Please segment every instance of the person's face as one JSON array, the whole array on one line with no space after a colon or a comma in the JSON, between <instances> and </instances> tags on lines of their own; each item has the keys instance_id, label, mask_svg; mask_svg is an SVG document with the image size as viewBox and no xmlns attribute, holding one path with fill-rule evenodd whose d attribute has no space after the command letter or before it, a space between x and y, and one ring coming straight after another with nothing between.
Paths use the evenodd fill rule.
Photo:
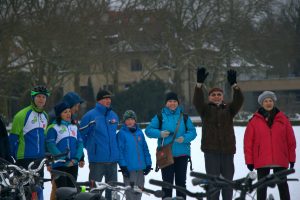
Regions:
<instances>
[{"instance_id":1,"label":"person's face","mask_svg":"<svg viewBox=\"0 0 300 200\"><path fill-rule=\"evenodd\" d=\"M134 119L130 118L129 118L125 120L125 125L128 127L134 127L136 123L136 121Z\"/></svg>"},{"instance_id":2,"label":"person's face","mask_svg":"<svg viewBox=\"0 0 300 200\"><path fill-rule=\"evenodd\" d=\"M73 105L75 106L72 106L71 110L71 114L74 115L74 114L78 114L78 113L80 109L80 103L77 104Z\"/></svg>"},{"instance_id":3,"label":"person's face","mask_svg":"<svg viewBox=\"0 0 300 200\"><path fill-rule=\"evenodd\" d=\"M166 103L166 107L167 107L171 110L175 110L178 106L178 101L174 100L168 100Z\"/></svg>"},{"instance_id":4,"label":"person's face","mask_svg":"<svg viewBox=\"0 0 300 200\"><path fill-rule=\"evenodd\" d=\"M106 107L110 107L111 103L111 98L105 98L98 101L101 105L102 105Z\"/></svg>"},{"instance_id":5,"label":"person's face","mask_svg":"<svg viewBox=\"0 0 300 200\"><path fill-rule=\"evenodd\" d=\"M220 104L222 103L224 98L223 93L219 91L214 91L216 92L212 92L208 97L209 101L216 104Z\"/></svg>"},{"instance_id":6,"label":"person's face","mask_svg":"<svg viewBox=\"0 0 300 200\"><path fill-rule=\"evenodd\" d=\"M70 123L71 119L71 109L69 108L65 109L61 114L61 116L62 120L67 121L69 121Z\"/></svg>"},{"instance_id":7,"label":"person's face","mask_svg":"<svg viewBox=\"0 0 300 200\"><path fill-rule=\"evenodd\" d=\"M41 109L44 108L44 107L46 103L46 99L47 99L46 95L42 94L37 94L34 98L34 103L37 107Z\"/></svg>"},{"instance_id":8,"label":"person's face","mask_svg":"<svg viewBox=\"0 0 300 200\"><path fill-rule=\"evenodd\" d=\"M267 111L269 111L273 109L274 105L274 101L270 98L265 98L262 103L262 107Z\"/></svg>"}]
</instances>

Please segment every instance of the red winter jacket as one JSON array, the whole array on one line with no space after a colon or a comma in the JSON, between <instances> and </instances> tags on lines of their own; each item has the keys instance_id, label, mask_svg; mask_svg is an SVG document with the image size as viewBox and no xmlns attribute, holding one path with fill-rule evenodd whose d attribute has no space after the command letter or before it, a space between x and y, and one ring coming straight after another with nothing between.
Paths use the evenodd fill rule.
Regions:
<instances>
[{"instance_id":1,"label":"red winter jacket","mask_svg":"<svg viewBox=\"0 0 300 200\"><path fill-rule=\"evenodd\" d=\"M287 117L281 112L277 113L274 119L273 125L270 128L267 124L266 121L262 115L256 112L253 117L249 122L246 129L244 137L244 148L245 160L246 164L254 164L255 169L271 165L278 165L285 168L288 168L289 162L295 162L296 156L295 150L296 148L296 142L294 133L291 125Z\"/></svg>"}]
</instances>

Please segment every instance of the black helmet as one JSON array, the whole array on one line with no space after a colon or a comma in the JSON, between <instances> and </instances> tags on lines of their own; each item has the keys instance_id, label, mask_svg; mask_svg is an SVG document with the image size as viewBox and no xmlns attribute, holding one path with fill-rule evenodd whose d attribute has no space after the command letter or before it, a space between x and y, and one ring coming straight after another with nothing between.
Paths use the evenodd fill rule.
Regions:
<instances>
[{"instance_id":1,"label":"black helmet","mask_svg":"<svg viewBox=\"0 0 300 200\"><path fill-rule=\"evenodd\" d=\"M43 94L47 96L47 97L50 96L50 93L46 87L47 86L40 85L38 85L34 87L31 91L31 96L35 96L39 94Z\"/></svg>"}]
</instances>

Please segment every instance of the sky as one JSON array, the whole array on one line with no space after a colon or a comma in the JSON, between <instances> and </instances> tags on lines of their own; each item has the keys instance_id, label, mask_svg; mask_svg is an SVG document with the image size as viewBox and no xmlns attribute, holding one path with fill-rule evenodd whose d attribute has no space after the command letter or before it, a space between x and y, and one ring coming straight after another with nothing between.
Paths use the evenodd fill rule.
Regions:
<instances>
[{"instance_id":1,"label":"sky","mask_svg":"<svg viewBox=\"0 0 300 200\"><path fill-rule=\"evenodd\" d=\"M243 149L243 139L244 135L245 127L235 127L236 145L237 151L234 158L235 172L234 179L245 177L249 171L245 165ZM196 127L197 132L197 136L195 140L191 144L191 154L193 166L195 172L200 172L205 173L204 159L204 155L200 149L201 131L201 127ZM161 172L156 172L153 170L146 176L145 181L145 187L155 190L160 190L160 188L156 186L149 184L149 179L161 180ZM290 193L291 195L291 200L296 200L300 199L300 182L289 182ZM152 167L155 168L155 159L156 139L151 139L146 137L147 142L148 146L152 159ZM187 181L187 189L193 192L203 192L202 188L198 186L193 186L191 182L192 177L190 175L189 166L188 164ZM86 164L84 168L80 168L79 172L78 181L87 181L89 172L88 165L88 161L86 156ZM296 169L296 173L288 176L288 178L296 178L300 179L300 172L297 170L300 169L300 162L298 162L296 157L295 169ZM51 184L49 183L45 183L44 198L45 200L49 199L51 188ZM273 188L268 188L268 194L272 193L275 199L275 200L280 199L277 187ZM296 139L297 144L299 144L300 138L300 126L294 126L293 128L295 133ZM143 194L142 200L153 200L158 198L151 195ZM122 182L122 177L121 173L118 173L118 181ZM296 150L296 156L300 154L299 146ZM45 170L45 177L50 177L49 173ZM235 197L239 197L238 193L234 192ZM173 197L176 193L174 189ZM252 195L256 196L253 191ZM253 198L247 197L248 200ZM194 199L188 197L186 199Z\"/></svg>"}]
</instances>

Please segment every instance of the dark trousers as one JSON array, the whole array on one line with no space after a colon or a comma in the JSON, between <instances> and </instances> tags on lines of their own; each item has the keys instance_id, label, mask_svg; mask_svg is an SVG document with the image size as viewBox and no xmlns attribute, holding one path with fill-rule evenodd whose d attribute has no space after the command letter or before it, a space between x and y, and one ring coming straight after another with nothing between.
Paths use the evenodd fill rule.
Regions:
<instances>
[{"instance_id":1,"label":"dark trousers","mask_svg":"<svg viewBox=\"0 0 300 200\"><path fill-rule=\"evenodd\" d=\"M290 196L289 189L287 181L284 182L279 184L277 184L279 190L280 198L282 200L290 200ZM267 196L267 187L263 187L265 188L258 189L257 192L257 200L265 200ZM258 180L266 176L270 173L271 168L258 168L257 171L258 176ZM275 173L279 171L285 170L287 168L279 167L275 167L277 168L273 168L273 172Z\"/></svg>"},{"instance_id":2,"label":"dark trousers","mask_svg":"<svg viewBox=\"0 0 300 200\"><path fill-rule=\"evenodd\" d=\"M54 177L56 176L54 175L53 174L54 181L55 179L56 188L65 187L75 187L74 182L73 184L69 177L65 176ZM55 170L62 171L71 174L75 180L75 181L77 180L78 170L78 166L76 165L77 166L65 167L64 166L55 168Z\"/></svg>"},{"instance_id":3,"label":"dark trousers","mask_svg":"<svg viewBox=\"0 0 300 200\"><path fill-rule=\"evenodd\" d=\"M180 186L184 188L186 188L186 180L187 166L188 156L181 156L179 157L174 157L174 164L171 165L162 169L161 171L162 173L162 177L163 181L173 184L174 180L174 176L175 178L175 184L176 186ZM169 189L163 188L164 196L163 198L168 197L172 197L172 189ZM182 193L177 190L176 193L177 198L179 196L184 198L185 200L186 198L185 194Z\"/></svg>"},{"instance_id":4,"label":"dark trousers","mask_svg":"<svg viewBox=\"0 0 300 200\"><path fill-rule=\"evenodd\" d=\"M221 175L225 178L229 180L233 180L234 170L234 155L232 154L212 153L206 153L204 154L205 158L205 163L206 173L212 175L220 176ZM232 200L233 192L234 191L230 188L226 188L222 189L222 199L225 200ZM208 197L208 200L218 200L220 195L219 191L215 193L215 194Z\"/></svg>"}]
</instances>

